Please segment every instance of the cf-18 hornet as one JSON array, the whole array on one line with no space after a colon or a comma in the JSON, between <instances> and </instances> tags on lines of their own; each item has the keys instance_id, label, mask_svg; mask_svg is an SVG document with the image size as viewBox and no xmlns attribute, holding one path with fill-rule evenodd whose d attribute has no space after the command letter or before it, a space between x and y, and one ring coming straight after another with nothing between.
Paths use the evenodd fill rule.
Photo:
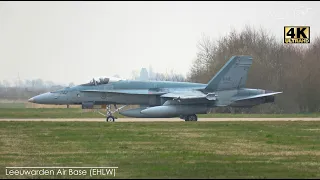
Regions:
<instances>
[{"instance_id":1,"label":"cf-18 hornet","mask_svg":"<svg viewBox=\"0 0 320 180\"><path fill-rule=\"evenodd\" d=\"M89 109L94 108L94 105L102 105L106 107L106 121L114 122L115 118L112 114L118 111L122 115L130 117L147 118L162 118L179 117L187 121L197 121L197 114L206 114L210 108L226 106L233 107L252 107L257 105L276 101L274 95L281 93L268 90L245 88L249 68L252 64L252 57L248 56L233 56L207 84L184 82L160 81L150 81L128 80L112 77L107 77L93 78L90 82L72 87L68 87L57 91L49 92L33 97L27 101L40 104L73 105L71 104L82 105L82 109ZM137 108L120 111L125 105L141 105ZM114 105L116 111L111 111L111 105ZM124 105L118 109L117 105Z\"/></svg>"}]
</instances>

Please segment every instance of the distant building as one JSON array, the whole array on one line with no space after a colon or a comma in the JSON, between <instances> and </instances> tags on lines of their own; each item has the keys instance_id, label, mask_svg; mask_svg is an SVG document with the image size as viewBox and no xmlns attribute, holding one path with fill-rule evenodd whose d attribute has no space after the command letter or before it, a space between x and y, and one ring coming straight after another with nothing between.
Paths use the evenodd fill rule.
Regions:
<instances>
[{"instance_id":1,"label":"distant building","mask_svg":"<svg viewBox=\"0 0 320 180\"><path fill-rule=\"evenodd\" d=\"M140 78L138 79L145 81L149 80L148 72L146 68L142 68L140 72Z\"/></svg>"}]
</instances>

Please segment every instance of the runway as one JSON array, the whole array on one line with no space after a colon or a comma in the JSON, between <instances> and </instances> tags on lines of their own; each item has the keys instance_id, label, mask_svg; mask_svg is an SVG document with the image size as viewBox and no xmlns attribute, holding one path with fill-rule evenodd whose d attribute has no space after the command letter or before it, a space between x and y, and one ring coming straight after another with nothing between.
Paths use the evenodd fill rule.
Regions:
<instances>
[{"instance_id":1,"label":"runway","mask_svg":"<svg viewBox=\"0 0 320 180\"><path fill-rule=\"evenodd\" d=\"M301 117L303 118L198 118L198 122L212 122L231 121L320 121L320 118L305 118ZM3 118L5 119L0 119L0 121L11 121L32 122L37 122L41 121L46 122L106 122L105 118L57 118L43 119L45 118L37 119L32 118L28 119L13 119ZM115 120L115 122L183 122L185 121L179 118L120 118Z\"/></svg>"}]
</instances>

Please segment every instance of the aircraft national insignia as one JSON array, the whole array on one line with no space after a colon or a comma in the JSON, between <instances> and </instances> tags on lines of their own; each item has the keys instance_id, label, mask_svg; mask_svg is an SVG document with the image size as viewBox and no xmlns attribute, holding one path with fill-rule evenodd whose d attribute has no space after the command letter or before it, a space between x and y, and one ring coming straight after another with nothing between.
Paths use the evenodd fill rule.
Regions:
<instances>
[{"instance_id":1,"label":"aircraft national insignia","mask_svg":"<svg viewBox=\"0 0 320 180\"><path fill-rule=\"evenodd\" d=\"M223 81L231 81L231 77L229 76L225 76L224 78L223 76Z\"/></svg>"}]
</instances>

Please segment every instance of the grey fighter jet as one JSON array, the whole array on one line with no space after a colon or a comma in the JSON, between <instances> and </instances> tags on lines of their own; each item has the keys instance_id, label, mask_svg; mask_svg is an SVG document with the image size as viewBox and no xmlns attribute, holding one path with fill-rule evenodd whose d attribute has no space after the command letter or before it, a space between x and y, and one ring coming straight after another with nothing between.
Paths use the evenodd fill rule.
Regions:
<instances>
[{"instance_id":1,"label":"grey fighter jet","mask_svg":"<svg viewBox=\"0 0 320 180\"><path fill-rule=\"evenodd\" d=\"M233 56L207 84L183 82L157 81L146 81L128 80L111 77L107 77L93 78L90 82L72 87L65 88L57 91L44 93L29 99L29 102L41 104L55 104L59 105L64 104L68 105L75 104L82 105L83 109L92 108L96 105L105 105L107 112L106 117L106 121L114 122L115 118L112 114L117 111L124 116L144 118L162 118L179 117L187 121L197 121L197 114L206 114L210 108L225 106L234 107L252 107L260 104L274 102L275 98L274 95L281 93L268 90L245 88L248 71L252 63L252 57L248 56ZM141 105L138 108L120 111L126 105ZM115 106L116 111L111 111L111 105ZM120 104L124 106L116 108Z\"/></svg>"}]
</instances>

